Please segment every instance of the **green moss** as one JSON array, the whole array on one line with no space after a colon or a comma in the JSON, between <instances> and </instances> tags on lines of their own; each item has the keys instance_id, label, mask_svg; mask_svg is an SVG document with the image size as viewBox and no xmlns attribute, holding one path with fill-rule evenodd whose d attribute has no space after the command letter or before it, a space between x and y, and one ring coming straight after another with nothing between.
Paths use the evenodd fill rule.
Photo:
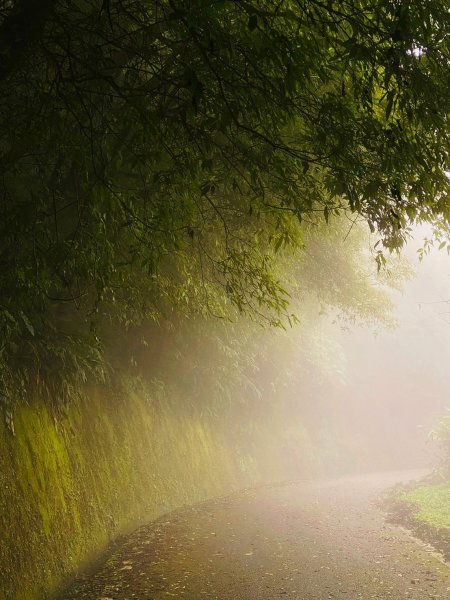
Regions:
<instances>
[{"instance_id":1,"label":"green moss","mask_svg":"<svg viewBox=\"0 0 450 600\"><path fill-rule=\"evenodd\" d=\"M141 386L131 385L121 395L106 389L94 389L87 396L74 398L69 408L53 413L45 402L35 398L30 405L18 407L15 416L16 437L0 422L0 598L7 600L41 600L52 595L58 587L87 561L104 549L110 539L181 505L190 504L258 481L258 464L252 454L257 438L242 437L240 450L237 437L232 428L218 425L210 416L196 416L173 402L153 401ZM267 446L267 438L261 434L261 446ZM280 462L274 461L272 470L277 471Z\"/></svg>"},{"instance_id":2,"label":"green moss","mask_svg":"<svg viewBox=\"0 0 450 600\"><path fill-rule=\"evenodd\" d=\"M421 485L413 489L402 493L401 498L413 506L416 510L416 518L421 521L435 528L450 528L450 483L441 483L443 484L425 485Z\"/></svg>"},{"instance_id":3,"label":"green moss","mask_svg":"<svg viewBox=\"0 0 450 600\"><path fill-rule=\"evenodd\" d=\"M195 502L251 482L249 473L241 481L227 443L207 421L185 414L178 414L171 405L154 404L141 394L131 390L123 395L113 395L105 390L93 390L87 397L74 399L70 409L54 415L44 402L35 401L28 406L20 406L15 413L16 437L12 436L2 424L0 428L0 563L0 597L6 600L41 600L52 594L64 580L91 557L101 551L111 538L180 505Z\"/></svg>"}]
</instances>

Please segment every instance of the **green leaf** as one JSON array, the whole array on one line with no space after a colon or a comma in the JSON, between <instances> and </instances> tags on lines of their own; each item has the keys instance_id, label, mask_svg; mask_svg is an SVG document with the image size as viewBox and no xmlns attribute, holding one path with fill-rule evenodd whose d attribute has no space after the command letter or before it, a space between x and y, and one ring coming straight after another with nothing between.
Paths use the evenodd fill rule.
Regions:
<instances>
[{"instance_id":1,"label":"green leaf","mask_svg":"<svg viewBox=\"0 0 450 600\"><path fill-rule=\"evenodd\" d=\"M22 312L21 311L21 316L24 323L29 333L34 337L35 335L35 331L33 326L27 316Z\"/></svg>"}]
</instances>

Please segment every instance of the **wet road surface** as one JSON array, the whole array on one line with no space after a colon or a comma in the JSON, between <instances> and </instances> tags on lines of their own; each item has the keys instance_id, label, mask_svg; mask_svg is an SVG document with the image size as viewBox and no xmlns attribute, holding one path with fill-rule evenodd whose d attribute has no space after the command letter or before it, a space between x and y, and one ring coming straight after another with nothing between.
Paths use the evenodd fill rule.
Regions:
<instances>
[{"instance_id":1,"label":"wet road surface","mask_svg":"<svg viewBox=\"0 0 450 600\"><path fill-rule=\"evenodd\" d=\"M124 541L112 556L92 573L76 582L62 597L68 600L159 600L171 598L221 600L270 600L279 598L301 600L381 600L450 598L450 568L426 547L417 543L405 531L387 524L379 503L380 496L395 483L412 477L407 473L388 473L354 477L324 482L306 482L254 489L178 511L138 530Z\"/></svg>"}]
</instances>

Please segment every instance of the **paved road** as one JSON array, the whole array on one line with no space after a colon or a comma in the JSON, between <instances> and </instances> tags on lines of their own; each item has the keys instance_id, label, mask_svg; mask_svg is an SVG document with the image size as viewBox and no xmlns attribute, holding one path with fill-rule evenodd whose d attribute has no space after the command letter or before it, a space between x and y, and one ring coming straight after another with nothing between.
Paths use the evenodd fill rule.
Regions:
<instances>
[{"instance_id":1,"label":"paved road","mask_svg":"<svg viewBox=\"0 0 450 600\"><path fill-rule=\"evenodd\" d=\"M450 567L399 529L385 524L383 514L377 505L380 494L408 474L379 474L318 483L300 483L252 490L176 512L135 532L106 563L64 595L67 600L134 600L157 600L175 598L191 600L268 600L279 599L312 600L382 600L450 598Z\"/></svg>"}]
</instances>

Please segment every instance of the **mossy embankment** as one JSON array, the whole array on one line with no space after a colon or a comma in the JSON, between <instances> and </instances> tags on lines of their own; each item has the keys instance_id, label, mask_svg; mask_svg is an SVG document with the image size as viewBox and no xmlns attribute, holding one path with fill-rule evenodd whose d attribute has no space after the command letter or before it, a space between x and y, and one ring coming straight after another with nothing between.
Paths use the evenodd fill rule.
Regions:
<instances>
[{"instance_id":1,"label":"mossy embankment","mask_svg":"<svg viewBox=\"0 0 450 600\"><path fill-rule=\"evenodd\" d=\"M407 528L417 537L430 544L440 552L446 560L450 560L450 481L438 481L432 478L428 478L395 489L387 499L387 506L390 520Z\"/></svg>"},{"instance_id":2,"label":"mossy embankment","mask_svg":"<svg viewBox=\"0 0 450 600\"><path fill-rule=\"evenodd\" d=\"M52 596L71 576L119 535L172 509L249 485L257 480L256 463L235 449L231 452L229 440L218 432L211 421L132 391L112 392L96 388L63 409L52 410L46 402L36 399L16 408L14 415L14 434L5 422L0 424L0 597L6 600L40 600Z\"/></svg>"}]
</instances>

